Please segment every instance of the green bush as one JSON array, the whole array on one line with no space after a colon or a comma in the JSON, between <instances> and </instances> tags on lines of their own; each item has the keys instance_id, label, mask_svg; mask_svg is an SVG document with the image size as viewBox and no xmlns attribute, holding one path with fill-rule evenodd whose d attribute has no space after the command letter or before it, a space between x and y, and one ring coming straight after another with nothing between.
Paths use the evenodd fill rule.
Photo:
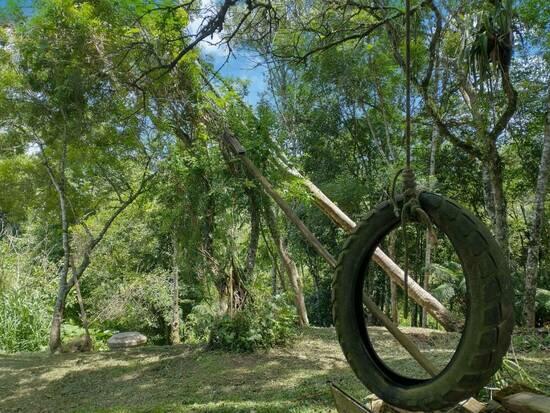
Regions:
<instances>
[{"instance_id":1,"label":"green bush","mask_svg":"<svg viewBox=\"0 0 550 413\"><path fill-rule=\"evenodd\" d=\"M513 335L512 339L513 345L515 350L520 352L537 351L546 351L550 350L550 335L548 330L544 331L540 333L532 329L528 328L522 329L516 328Z\"/></svg>"},{"instance_id":2,"label":"green bush","mask_svg":"<svg viewBox=\"0 0 550 413\"><path fill-rule=\"evenodd\" d=\"M107 340L113 335L119 331L113 330L104 330L93 328L89 328L89 332L93 345L93 351L107 351L109 348L107 344ZM64 342L68 342L78 337L84 336L85 332L84 328L69 321L69 322L62 324L62 336Z\"/></svg>"},{"instance_id":3,"label":"green bush","mask_svg":"<svg viewBox=\"0 0 550 413\"><path fill-rule=\"evenodd\" d=\"M50 318L50 314L47 309L51 307L44 304L43 299L39 292L33 291L13 290L9 290L0 294L0 351L5 352L37 351L45 349L48 342Z\"/></svg>"},{"instance_id":4,"label":"green bush","mask_svg":"<svg viewBox=\"0 0 550 413\"><path fill-rule=\"evenodd\" d=\"M125 331L139 331L148 337L148 343L162 345L168 343L169 325L171 318L171 308L170 273L162 270L156 270L149 273L138 273L126 272L124 281L118 281L116 285L107 280L110 275L96 272L87 275L105 279L105 284L101 283L90 290L85 298L91 319L95 319L94 326L100 330ZM74 302L67 311L67 319L70 311L78 325L78 304ZM98 281L90 278L90 284Z\"/></svg>"},{"instance_id":5,"label":"green bush","mask_svg":"<svg viewBox=\"0 0 550 413\"><path fill-rule=\"evenodd\" d=\"M216 318L216 310L210 303L201 303L194 306L185 319L185 321L182 325L182 337L186 343L195 344L205 343L209 341L212 327Z\"/></svg>"},{"instance_id":6,"label":"green bush","mask_svg":"<svg viewBox=\"0 0 550 413\"><path fill-rule=\"evenodd\" d=\"M222 349L231 351L250 352L260 349L265 349L280 345L288 344L296 334L296 317L294 308L288 305L282 297L278 297L262 305L258 303L249 303L247 307L232 316L226 315L215 320L210 333L209 346L214 349Z\"/></svg>"}]
</instances>

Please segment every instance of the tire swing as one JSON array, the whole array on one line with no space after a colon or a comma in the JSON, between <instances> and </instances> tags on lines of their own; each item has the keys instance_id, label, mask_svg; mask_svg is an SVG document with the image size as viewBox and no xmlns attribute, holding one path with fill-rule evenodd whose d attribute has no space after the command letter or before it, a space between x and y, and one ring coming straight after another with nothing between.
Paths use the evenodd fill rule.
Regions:
<instances>
[{"instance_id":1,"label":"tire swing","mask_svg":"<svg viewBox=\"0 0 550 413\"><path fill-rule=\"evenodd\" d=\"M416 190L413 173L410 167L410 104L410 0L406 1L406 76L407 80L406 125L407 165L403 173L404 194L378 205L357 227L346 243L338 261L332 290L333 316L337 334L343 352L354 373L368 389L389 404L403 409L432 411L455 405L477 393L500 367L509 345L514 322L512 303L513 296L509 271L504 255L489 231L475 216L452 201L440 195ZM453 356L445 368L439 372L431 370L431 379L422 379L404 376L388 367L377 353L369 337L365 317L365 299L363 293L368 272L368 265L378 244L394 229L412 221L433 225L446 235L456 252L461 263L466 283L466 320L458 346ZM405 297L407 285L407 267L405 273Z\"/></svg>"}]
</instances>

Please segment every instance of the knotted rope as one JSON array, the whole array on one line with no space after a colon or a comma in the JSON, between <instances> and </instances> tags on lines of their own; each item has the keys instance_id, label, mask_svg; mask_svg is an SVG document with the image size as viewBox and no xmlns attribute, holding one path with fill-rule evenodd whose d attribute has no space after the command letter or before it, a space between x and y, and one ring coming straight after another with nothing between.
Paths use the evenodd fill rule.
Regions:
<instances>
[{"instance_id":1,"label":"knotted rope","mask_svg":"<svg viewBox=\"0 0 550 413\"><path fill-rule=\"evenodd\" d=\"M406 48L405 65L406 87L406 122L405 135L406 157L406 167L400 170L394 178L392 186L392 200L396 216L400 218L402 233L404 241L405 262L404 269L404 290L405 294L404 317L408 318L408 290L409 260L408 247L406 233L406 224L412 222L419 222L427 226L430 239L434 245L438 241L433 224L429 216L422 208L419 198L420 193L417 188L416 179L414 172L411 166L411 46L411 9L410 0L406 0L406 14L405 18L406 32ZM398 204L395 198L395 188L397 180L401 174L404 198L402 208L399 210Z\"/></svg>"}]
</instances>

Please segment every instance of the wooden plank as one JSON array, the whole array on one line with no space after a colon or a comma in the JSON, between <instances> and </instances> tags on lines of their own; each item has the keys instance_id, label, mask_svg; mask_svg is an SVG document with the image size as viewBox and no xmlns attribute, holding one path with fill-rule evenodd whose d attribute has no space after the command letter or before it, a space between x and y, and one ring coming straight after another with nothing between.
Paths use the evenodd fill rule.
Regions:
<instances>
[{"instance_id":1,"label":"wooden plank","mask_svg":"<svg viewBox=\"0 0 550 413\"><path fill-rule=\"evenodd\" d=\"M521 392L507 396L501 400L501 403L504 408L515 413L550 413L550 398L543 395L527 392Z\"/></svg>"},{"instance_id":2,"label":"wooden plank","mask_svg":"<svg viewBox=\"0 0 550 413\"><path fill-rule=\"evenodd\" d=\"M474 398L470 398L470 399L460 403L461 407L468 412L475 413L479 413L485 409L486 405L485 403L480 402Z\"/></svg>"},{"instance_id":3,"label":"wooden plank","mask_svg":"<svg viewBox=\"0 0 550 413\"><path fill-rule=\"evenodd\" d=\"M386 328L405 349L432 377L438 374L438 370L429 359L424 356L414 342L397 327L372 300L365 292L363 295L363 302L370 312L378 319L379 319Z\"/></svg>"},{"instance_id":4,"label":"wooden plank","mask_svg":"<svg viewBox=\"0 0 550 413\"><path fill-rule=\"evenodd\" d=\"M237 155L244 155L246 152L245 148L241 145L240 141L235 137L231 134L226 132L223 134L223 138L226 142L232 149Z\"/></svg>"},{"instance_id":5,"label":"wooden plank","mask_svg":"<svg viewBox=\"0 0 550 413\"><path fill-rule=\"evenodd\" d=\"M371 413L373 412L364 406L351 396L334 384L330 383L331 390L336 406L338 413Z\"/></svg>"}]
</instances>

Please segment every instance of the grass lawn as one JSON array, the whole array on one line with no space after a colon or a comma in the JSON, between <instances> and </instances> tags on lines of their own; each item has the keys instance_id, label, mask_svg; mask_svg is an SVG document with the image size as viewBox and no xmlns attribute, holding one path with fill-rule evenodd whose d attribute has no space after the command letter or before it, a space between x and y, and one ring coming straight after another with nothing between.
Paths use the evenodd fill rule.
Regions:
<instances>
[{"instance_id":1,"label":"grass lawn","mask_svg":"<svg viewBox=\"0 0 550 413\"><path fill-rule=\"evenodd\" d=\"M240 354L211 351L185 345L160 347L153 346L121 352L51 355L44 353L25 353L13 355L0 355L0 412L118 412L205 412L220 413L253 412L257 413L278 412L292 413L335 412L327 383L332 380L360 400L365 400L368 392L354 376L343 357L332 328L309 328L303 333L291 347L253 354ZM408 329L412 336L426 353L437 363L444 364L456 344L456 337L445 333L419 329ZM420 369L384 329L374 328L372 332L377 349L388 363L412 374L422 374ZM543 382L550 382L550 354L538 351L517 354L522 367Z\"/></svg>"}]
</instances>

